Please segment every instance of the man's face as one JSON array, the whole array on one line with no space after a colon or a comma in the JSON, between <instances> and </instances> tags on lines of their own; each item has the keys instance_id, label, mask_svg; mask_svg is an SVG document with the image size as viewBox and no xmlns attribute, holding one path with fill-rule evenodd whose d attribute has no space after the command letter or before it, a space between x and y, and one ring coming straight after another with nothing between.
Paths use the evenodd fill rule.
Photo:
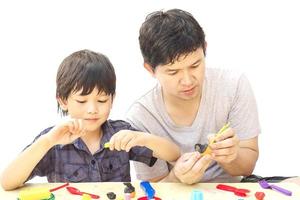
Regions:
<instances>
[{"instance_id":1,"label":"man's face","mask_svg":"<svg viewBox=\"0 0 300 200\"><path fill-rule=\"evenodd\" d=\"M66 101L63 102L63 106L61 103L61 107L65 110L67 110L70 117L77 119L83 119L83 125L87 132L94 132L99 130L101 126L107 119L109 115L112 105L112 96L108 95L103 92L99 93L96 87L90 94L86 95L81 95L82 90L71 94Z\"/></svg>"},{"instance_id":2,"label":"man's face","mask_svg":"<svg viewBox=\"0 0 300 200\"><path fill-rule=\"evenodd\" d=\"M157 66L156 71L155 69L154 75L160 83L162 88L164 97L168 97L173 99L184 100L193 100L201 95L203 82L204 78L205 68L205 57L202 48L200 48L186 55L180 56L178 60L173 63L162 65Z\"/></svg>"}]
</instances>

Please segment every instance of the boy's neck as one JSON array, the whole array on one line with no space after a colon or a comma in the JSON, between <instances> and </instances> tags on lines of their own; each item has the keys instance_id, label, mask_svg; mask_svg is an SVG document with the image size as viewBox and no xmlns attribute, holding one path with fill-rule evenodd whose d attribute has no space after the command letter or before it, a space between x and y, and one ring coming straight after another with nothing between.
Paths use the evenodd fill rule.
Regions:
<instances>
[{"instance_id":1,"label":"boy's neck","mask_svg":"<svg viewBox=\"0 0 300 200\"><path fill-rule=\"evenodd\" d=\"M100 146L100 142L102 138L102 129L100 128L101 129L96 131L90 132L88 132L83 136L81 138L84 142L88 148L91 154L94 154L98 149L99 151Z\"/></svg>"}]
</instances>

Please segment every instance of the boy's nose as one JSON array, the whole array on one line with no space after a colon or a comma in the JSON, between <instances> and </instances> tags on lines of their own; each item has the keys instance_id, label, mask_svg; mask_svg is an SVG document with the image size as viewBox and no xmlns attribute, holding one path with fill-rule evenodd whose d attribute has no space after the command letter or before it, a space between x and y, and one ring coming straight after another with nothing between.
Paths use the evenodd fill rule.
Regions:
<instances>
[{"instance_id":1,"label":"boy's nose","mask_svg":"<svg viewBox=\"0 0 300 200\"><path fill-rule=\"evenodd\" d=\"M88 112L89 114L93 114L98 113L98 109L96 105L90 104L88 107Z\"/></svg>"}]
</instances>

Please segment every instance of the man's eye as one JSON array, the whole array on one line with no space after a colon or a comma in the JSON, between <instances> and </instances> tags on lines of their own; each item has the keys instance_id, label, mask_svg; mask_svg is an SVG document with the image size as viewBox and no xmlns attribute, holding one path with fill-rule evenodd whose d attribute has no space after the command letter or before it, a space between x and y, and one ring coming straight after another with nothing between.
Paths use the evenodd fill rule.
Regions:
<instances>
[{"instance_id":1,"label":"man's eye","mask_svg":"<svg viewBox=\"0 0 300 200\"><path fill-rule=\"evenodd\" d=\"M169 75L173 75L177 74L177 71L169 71L168 73Z\"/></svg>"},{"instance_id":2,"label":"man's eye","mask_svg":"<svg viewBox=\"0 0 300 200\"><path fill-rule=\"evenodd\" d=\"M98 100L99 103L105 103L109 100Z\"/></svg>"},{"instance_id":3,"label":"man's eye","mask_svg":"<svg viewBox=\"0 0 300 200\"><path fill-rule=\"evenodd\" d=\"M81 103L81 104L87 102L85 101L76 100L76 102Z\"/></svg>"}]
</instances>

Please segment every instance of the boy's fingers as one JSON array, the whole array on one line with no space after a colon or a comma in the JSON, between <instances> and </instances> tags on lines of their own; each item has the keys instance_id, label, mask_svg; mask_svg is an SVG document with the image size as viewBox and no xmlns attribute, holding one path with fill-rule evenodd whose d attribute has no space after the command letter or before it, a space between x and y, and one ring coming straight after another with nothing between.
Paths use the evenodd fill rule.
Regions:
<instances>
[{"instance_id":1,"label":"boy's fingers","mask_svg":"<svg viewBox=\"0 0 300 200\"><path fill-rule=\"evenodd\" d=\"M120 136L118 135L115 139L114 144L114 148L118 151L122 150L121 149L121 146L122 136Z\"/></svg>"},{"instance_id":2,"label":"boy's fingers","mask_svg":"<svg viewBox=\"0 0 300 200\"><path fill-rule=\"evenodd\" d=\"M72 135L74 132L74 121L72 120L68 122L67 121L67 125L70 133L71 131Z\"/></svg>"},{"instance_id":3,"label":"boy's fingers","mask_svg":"<svg viewBox=\"0 0 300 200\"><path fill-rule=\"evenodd\" d=\"M129 134L126 135L122 138L121 147L122 150L126 150L129 142L133 140L133 135Z\"/></svg>"},{"instance_id":4,"label":"boy's fingers","mask_svg":"<svg viewBox=\"0 0 300 200\"><path fill-rule=\"evenodd\" d=\"M78 119L78 129L79 131L83 131L84 128L83 121L81 118L79 121Z\"/></svg>"},{"instance_id":5,"label":"boy's fingers","mask_svg":"<svg viewBox=\"0 0 300 200\"><path fill-rule=\"evenodd\" d=\"M114 145L115 147L115 136L112 136L109 142L110 144L109 148L112 152L115 148Z\"/></svg>"},{"instance_id":6,"label":"boy's fingers","mask_svg":"<svg viewBox=\"0 0 300 200\"><path fill-rule=\"evenodd\" d=\"M129 152L132 147L136 146L135 140L130 140L126 146L125 149L126 152Z\"/></svg>"}]
</instances>

